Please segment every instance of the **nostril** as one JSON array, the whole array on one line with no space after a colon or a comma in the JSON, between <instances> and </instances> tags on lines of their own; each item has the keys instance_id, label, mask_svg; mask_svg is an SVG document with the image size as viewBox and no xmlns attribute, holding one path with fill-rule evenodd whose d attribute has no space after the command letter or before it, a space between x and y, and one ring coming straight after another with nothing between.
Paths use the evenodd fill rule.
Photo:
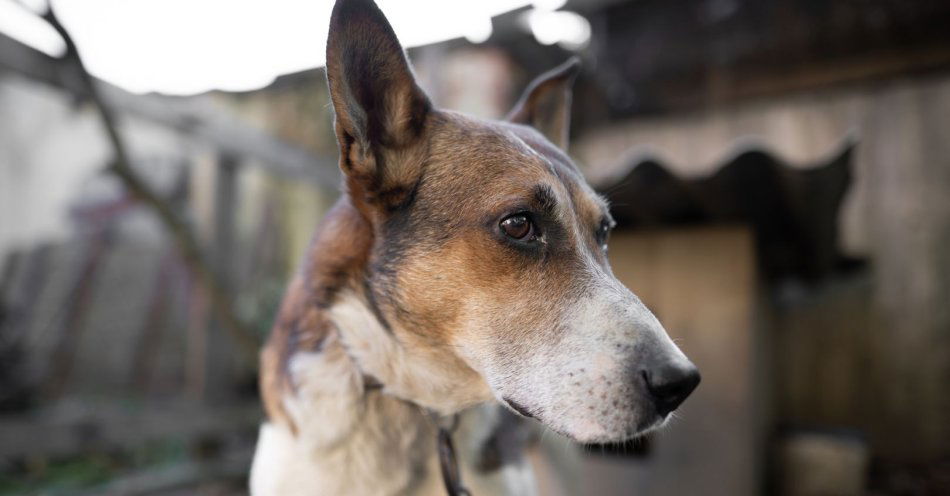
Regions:
<instances>
[{"instance_id":1,"label":"nostril","mask_svg":"<svg viewBox=\"0 0 950 496\"><path fill-rule=\"evenodd\" d=\"M701 379L698 369L690 363L674 363L670 362L654 370L642 372L647 388L653 399L659 415L665 416L677 408L692 392L698 385Z\"/></svg>"}]
</instances>

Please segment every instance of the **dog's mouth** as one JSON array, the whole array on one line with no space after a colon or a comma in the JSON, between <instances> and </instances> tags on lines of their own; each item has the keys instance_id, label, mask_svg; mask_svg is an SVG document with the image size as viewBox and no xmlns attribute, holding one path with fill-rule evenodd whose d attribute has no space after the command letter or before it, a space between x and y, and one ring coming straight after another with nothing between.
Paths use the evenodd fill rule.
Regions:
<instances>
[{"instance_id":1,"label":"dog's mouth","mask_svg":"<svg viewBox=\"0 0 950 496\"><path fill-rule=\"evenodd\" d=\"M527 409L527 408L513 400L507 397L502 398L506 405L517 413L524 417L533 419L538 420L536 416Z\"/></svg>"},{"instance_id":2,"label":"dog's mouth","mask_svg":"<svg viewBox=\"0 0 950 496\"><path fill-rule=\"evenodd\" d=\"M670 414L662 415L655 413L631 426L626 430L622 430L611 433L602 433L590 439L578 436L561 426L551 425L543 420L532 410L520 403L508 397L501 397L504 404L522 417L533 419L540 422L553 431L575 441L588 443L592 442L613 443L624 442L643 437L649 433L663 428L668 422L672 415Z\"/></svg>"},{"instance_id":3,"label":"dog's mouth","mask_svg":"<svg viewBox=\"0 0 950 496\"><path fill-rule=\"evenodd\" d=\"M671 414L666 414L665 416L657 415L651 419L638 423L635 431L630 438L631 439L643 436L653 431L663 428L668 422L671 417Z\"/></svg>"},{"instance_id":4,"label":"dog's mouth","mask_svg":"<svg viewBox=\"0 0 950 496\"><path fill-rule=\"evenodd\" d=\"M533 419L543 424L549 429L563 436L578 442L591 443L620 443L640 438L652 432L662 429L670 420L672 413L663 414L656 412L630 426L625 430L621 429L610 433L602 433L589 439L582 436L578 436L561 426L551 425L540 418L527 407L508 397L502 397L503 404L522 417Z\"/></svg>"}]
</instances>

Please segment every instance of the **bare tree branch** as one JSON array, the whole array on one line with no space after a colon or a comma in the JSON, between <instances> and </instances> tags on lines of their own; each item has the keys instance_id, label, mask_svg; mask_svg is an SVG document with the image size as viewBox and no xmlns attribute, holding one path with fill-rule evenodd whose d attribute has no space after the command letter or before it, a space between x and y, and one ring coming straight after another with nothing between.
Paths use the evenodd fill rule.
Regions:
<instances>
[{"instance_id":1,"label":"bare tree branch","mask_svg":"<svg viewBox=\"0 0 950 496\"><path fill-rule=\"evenodd\" d=\"M93 104L98 112L114 152L114 159L107 169L119 178L133 196L152 210L172 236L188 269L200 286L206 290L215 315L222 326L228 331L239 347L243 356L252 366L256 366L259 341L237 317L230 296L220 283L204 257L196 237L187 223L178 216L171 207L138 176L132 168L129 152L119 132L114 114L99 93L97 83L88 72L70 34L57 17L50 4L45 13L39 14L64 40L66 50L63 61L74 64Z\"/></svg>"}]
</instances>

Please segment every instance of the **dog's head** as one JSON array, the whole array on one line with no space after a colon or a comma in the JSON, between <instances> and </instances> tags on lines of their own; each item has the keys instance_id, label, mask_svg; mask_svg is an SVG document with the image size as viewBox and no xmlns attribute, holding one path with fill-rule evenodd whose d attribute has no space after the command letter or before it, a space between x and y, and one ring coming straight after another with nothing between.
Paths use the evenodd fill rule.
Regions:
<instances>
[{"instance_id":1,"label":"dog's head","mask_svg":"<svg viewBox=\"0 0 950 496\"><path fill-rule=\"evenodd\" d=\"M430 372L431 390L450 388L459 406L493 396L521 414L535 418L560 433L582 441L614 441L629 438L663 422L698 384L699 374L648 309L613 276L607 260L607 237L613 224L606 202L590 188L566 153L571 85L579 67L573 60L535 81L506 121L485 121L434 108L415 80L403 50L386 19L371 0L339 0L334 10L328 39L327 70L349 200L371 224L373 244L365 270L365 296L374 315L399 346L413 349L411 361ZM372 371L386 376L404 372ZM385 384L399 378L379 377ZM415 398L423 404L437 401Z\"/></svg>"}]
</instances>

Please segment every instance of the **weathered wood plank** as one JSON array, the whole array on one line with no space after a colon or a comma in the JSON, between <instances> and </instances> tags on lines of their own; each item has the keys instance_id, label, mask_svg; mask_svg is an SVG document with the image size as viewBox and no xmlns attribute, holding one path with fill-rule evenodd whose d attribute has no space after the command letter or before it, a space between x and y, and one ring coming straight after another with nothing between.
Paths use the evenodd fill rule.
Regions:
<instances>
[{"instance_id":1,"label":"weathered wood plank","mask_svg":"<svg viewBox=\"0 0 950 496\"><path fill-rule=\"evenodd\" d=\"M70 493L74 496L127 496L164 494L170 491L174 494L193 494L197 486L210 482L220 482L224 480L238 480L246 477L252 460L252 451L245 450L225 459L195 463L182 463L145 470L123 476L96 488L78 493Z\"/></svg>"},{"instance_id":2,"label":"weathered wood plank","mask_svg":"<svg viewBox=\"0 0 950 496\"><path fill-rule=\"evenodd\" d=\"M260 422L262 415L259 405L255 404L214 409L187 402L173 402L127 409L116 405L90 405L85 409L73 409L66 414L0 416L0 460L22 457L38 456L50 458L63 457L91 451L129 448L150 440L193 439L203 436L224 435L251 429Z\"/></svg>"}]
</instances>

